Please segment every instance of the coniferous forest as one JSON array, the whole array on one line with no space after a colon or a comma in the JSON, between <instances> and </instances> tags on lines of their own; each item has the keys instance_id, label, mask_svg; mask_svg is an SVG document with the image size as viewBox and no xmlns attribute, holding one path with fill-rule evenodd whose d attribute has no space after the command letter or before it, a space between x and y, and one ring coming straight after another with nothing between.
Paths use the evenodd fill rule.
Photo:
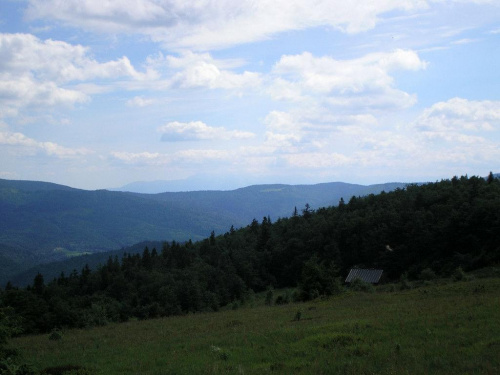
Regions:
<instances>
[{"instance_id":1,"label":"coniferous forest","mask_svg":"<svg viewBox=\"0 0 500 375\"><path fill-rule=\"evenodd\" d=\"M447 277L460 268L467 272L500 262L500 181L491 174L487 179L467 176L421 185L410 185L392 192L340 200L338 206L313 210L308 204L301 208L290 207L291 217L273 220L269 217L254 220L245 228L230 228L224 235L210 237L198 242L164 242L161 248L145 248L142 254L123 254L122 258L111 258L97 269L83 268L68 275L62 274L54 280L47 280L39 273L28 288L17 288L9 283L0 294L1 320L18 334L47 332L55 328L88 327L135 318L144 319L205 311L215 311L231 303L243 302L254 293L273 288L295 288L294 300L306 300L335 293L352 266L383 269L386 281L420 277L423 270Z\"/></svg>"}]
</instances>

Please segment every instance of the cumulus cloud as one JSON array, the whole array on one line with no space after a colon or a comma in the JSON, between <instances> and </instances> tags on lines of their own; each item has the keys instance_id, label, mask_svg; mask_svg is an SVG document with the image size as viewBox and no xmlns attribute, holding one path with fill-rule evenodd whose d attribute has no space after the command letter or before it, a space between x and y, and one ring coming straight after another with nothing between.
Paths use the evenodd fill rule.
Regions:
<instances>
[{"instance_id":1,"label":"cumulus cloud","mask_svg":"<svg viewBox=\"0 0 500 375\"><path fill-rule=\"evenodd\" d=\"M267 147L273 149L273 153L293 153L297 154L325 152L343 144L353 145L352 139L361 140L378 125L378 121L372 114L350 114L344 115L336 114L325 108L315 107L311 109L299 108L288 112L280 111L271 111L264 120L267 130L265 134Z\"/></svg>"},{"instance_id":2,"label":"cumulus cloud","mask_svg":"<svg viewBox=\"0 0 500 375\"><path fill-rule=\"evenodd\" d=\"M52 81L58 83L63 83L73 81L81 81L98 78L108 78L129 77L137 79L145 78L144 74L136 71L127 57L123 57L118 60L100 63L88 56L89 52L88 48L78 45L73 45L62 41L42 40L30 34L0 34L0 53L2 57L0 64L0 70L12 74L24 74L30 71L43 81Z\"/></svg>"},{"instance_id":3,"label":"cumulus cloud","mask_svg":"<svg viewBox=\"0 0 500 375\"><path fill-rule=\"evenodd\" d=\"M166 77L165 86L185 89L196 88L223 89L231 89L259 87L263 79L259 73L245 71L241 73L234 73L230 69L242 66L245 62L238 59L214 59L209 53L202 53L184 52L176 56L170 55L164 56L161 52L156 55L148 57L146 65L155 71L160 72Z\"/></svg>"},{"instance_id":4,"label":"cumulus cloud","mask_svg":"<svg viewBox=\"0 0 500 375\"><path fill-rule=\"evenodd\" d=\"M139 96L135 96L135 97L127 101L127 106L132 107L146 107L154 104L155 102L155 100L150 98L150 99Z\"/></svg>"},{"instance_id":5,"label":"cumulus cloud","mask_svg":"<svg viewBox=\"0 0 500 375\"><path fill-rule=\"evenodd\" d=\"M207 87L213 89L218 88L229 89L247 86L256 86L260 81L260 77L258 73L249 72L245 72L241 74L237 74L227 71L220 71L215 65L204 62L199 62L190 66L189 66L183 71L177 74L173 78L173 84L183 88Z\"/></svg>"},{"instance_id":6,"label":"cumulus cloud","mask_svg":"<svg viewBox=\"0 0 500 375\"><path fill-rule=\"evenodd\" d=\"M487 132L500 129L500 101L471 101L461 98L454 98L444 102L440 102L424 110L422 114L417 118L413 125L418 131L430 134L440 134L450 132Z\"/></svg>"},{"instance_id":7,"label":"cumulus cloud","mask_svg":"<svg viewBox=\"0 0 500 375\"><path fill-rule=\"evenodd\" d=\"M86 103L90 98L85 94L76 90L59 87L53 82L38 82L30 75L15 77L10 77L6 74L0 74L0 104L1 102L0 113L0 117L17 116L19 108L28 107L39 107L63 105L64 106L72 106L77 103Z\"/></svg>"},{"instance_id":8,"label":"cumulus cloud","mask_svg":"<svg viewBox=\"0 0 500 375\"><path fill-rule=\"evenodd\" d=\"M35 154L39 152L42 152L50 156L54 156L60 158L69 158L78 156L91 154L93 152L84 148L75 149L64 147L53 142L40 142L28 137L21 133L17 132L0 132L0 144L3 145L19 148L24 152L31 154Z\"/></svg>"},{"instance_id":9,"label":"cumulus cloud","mask_svg":"<svg viewBox=\"0 0 500 375\"><path fill-rule=\"evenodd\" d=\"M394 88L394 80L390 72L396 70L410 70L414 71L426 68L427 63L421 60L416 52L408 50L396 50L389 53L377 53L369 54L360 58L348 60L337 60L331 57L315 57L310 52L305 52L299 55L285 55L274 65L273 72L277 77L274 86L270 91L271 95L277 99L300 99L306 97L315 97L324 98L325 102L341 107L346 106L351 106L371 108L391 107L402 108L412 106L416 100L415 96Z\"/></svg>"},{"instance_id":10,"label":"cumulus cloud","mask_svg":"<svg viewBox=\"0 0 500 375\"><path fill-rule=\"evenodd\" d=\"M254 133L235 130L228 130L222 127L211 127L200 121L195 121L186 123L174 121L176 122L170 122L158 128L158 130L162 135L162 141L170 142L179 141L202 140L220 140L243 139L253 138L255 135Z\"/></svg>"},{"instance_id":11,"label":"cumulus cloud","mask_svg":"<svg viewBox=\"0 0 500 375\"><path fill-rule=\"evenodd\" d=\"M385 13L396 11L414 11L429 6L425 0L380 0L375 3L371 0L358 0L355 5L341 0L246 0L237 1L229 0L207 1L185 0L127 0L118 2L109 0L29 0L27 16L32 19L54 19L68 25L99 32L116 33L139 33L147 36L172 48L208 49L219 48L266 39L277 33L314 27L327 26L349 33L356 33L372 29Z\"/></svg>"},{"instance_id":12,"label":"cumulus cloud","mask_svg":"<svg viewBox=\"0 0 500 375\"><path fill-rule=\"evenodd\" d=\"M75 82L87 81L97 79L116 79L120 77L136 80L144 79L147 75L137 72L126 57L113 61L100 63L88 56L89 52L87 48L79 45L72 45L65 42L50 40L42 40L30 34L0 34L0 96L2 105L1 116L15 116L20 108L33 106L40 107L62 105L70 106L90 100L90 96L82 90L75 86L70 86Z\"/></svg>"}]
</instances>

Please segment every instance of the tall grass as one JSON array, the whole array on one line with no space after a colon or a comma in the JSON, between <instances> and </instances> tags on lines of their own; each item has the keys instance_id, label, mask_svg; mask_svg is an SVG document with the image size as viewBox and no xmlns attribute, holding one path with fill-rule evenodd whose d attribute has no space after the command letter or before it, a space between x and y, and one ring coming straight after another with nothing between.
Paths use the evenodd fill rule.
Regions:
<instances>
[{"instance_id":1,"label":"tall grass","mask_svg":"<svg viewBox=\"0 0 500 375\"><path fill-rule=\"evenodd\" d=\"M337 374L500 374L500 279L492 278L444 285L432 284L416 289L393 292L381 292L382 287L374 293L349 292L336 297L307 303L270 306L244 307L234 310L146 321L136 321L86 330L65 331L60 340L49 340L48 335L17 338L13 342L29 362L39 369L70 364L82 366L98 374ZM296 319L297 310L301 312L301 319Z\"/></svg>"}]
</instances>

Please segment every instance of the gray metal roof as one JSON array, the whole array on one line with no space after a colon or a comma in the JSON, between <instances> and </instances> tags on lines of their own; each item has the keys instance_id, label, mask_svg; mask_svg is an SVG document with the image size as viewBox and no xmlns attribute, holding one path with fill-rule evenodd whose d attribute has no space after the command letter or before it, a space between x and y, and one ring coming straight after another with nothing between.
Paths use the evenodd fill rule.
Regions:
<instances>
[{"instance_id":1,"label":"gray metal roof","mask_svg":"<svg viewBox=\"0 0 500 375\"><path fill-rule=\"evenodd\" d=\"M375 269L362 269L354 268L350 270L350 271L345 281L347 284L353 281L357 278L361 279L362 281L374 284L377 284L382 276L383 270Z\"/></svg>"}]
</instances>

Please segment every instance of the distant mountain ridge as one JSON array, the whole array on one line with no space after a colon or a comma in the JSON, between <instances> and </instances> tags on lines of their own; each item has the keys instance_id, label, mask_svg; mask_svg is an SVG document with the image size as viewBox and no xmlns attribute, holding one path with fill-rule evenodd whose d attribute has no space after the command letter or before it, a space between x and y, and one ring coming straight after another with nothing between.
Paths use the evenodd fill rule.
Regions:
<instances>
[{"instance_id":1,"label":"distant mountain ridge","mask_svg":"<svg viewBox=\"0 0 500 375\"><path fill-rule=\"evenodd\" d=\"M8 277L38 264L66 259L70 257L119 249L146 240L154 241L169 240L184 241L189 239L196 240L208 237L213 230L217 234L227 232L232 225L236 228L248 225L255 218L260 221L265 216L270 216L272 220L292 215L295 206L300 211L307 202L314 209L326 206L336 205L342 196L347 202L351 196L360 196L405 187L404 183L393 183L367 186L336 182L312 185L256 185L229 191L204 191L150 194L115 192L104 190L88 191L45 182L8 180L0 179L0 271L0 281L5 281Z\"/></svg>"},{"instance_id":2,"label":"distant mountain ridge","mask_svg":"<svg viewBox=\"0 0 500 375\"><path fill-rule=\"evenodd\" d=\"M169 180L139 181L132 182L120 187L107 189L113 191L134 192L144 194L155 194L167 192L179 192L202 191L222 190L223 191L234 190L246 186L256 185L257 183L251 179L233 177L229 178L218 175L200 174L185 179Z\"/></svg>"}]
</instances>

